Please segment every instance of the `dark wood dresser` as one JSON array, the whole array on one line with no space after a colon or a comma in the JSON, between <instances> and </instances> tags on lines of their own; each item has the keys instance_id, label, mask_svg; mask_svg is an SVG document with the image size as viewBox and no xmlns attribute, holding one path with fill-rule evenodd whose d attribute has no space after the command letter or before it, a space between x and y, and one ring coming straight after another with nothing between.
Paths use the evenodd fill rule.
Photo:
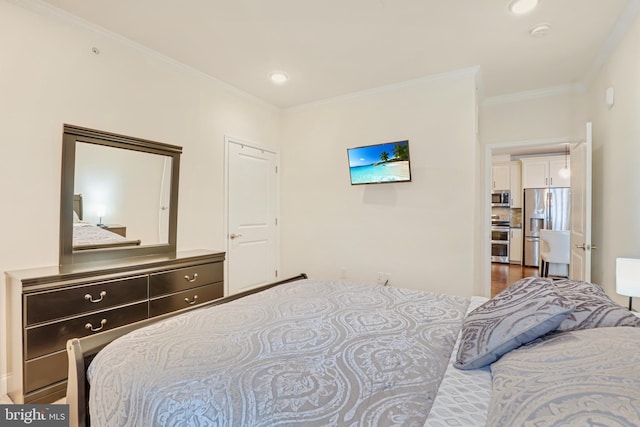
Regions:
<instances>
[{"instance_id":1,"label":"dark wood dresser","mask_svg":"<svg viewBox=\"0 0 640 427\"><path fill-rule=\"evenodd\" d=\"M65 396L68 365L65 347L67 339L96 334L134 322L171 312L180 313L196 307L201 303L223 297L224 278L223 267L225 253L200 250L167 255L138 257L106 262L6 272L8 292L7 304L8 322L7 328L8 368L9 372L8 393L15 403L51 403Z\"/></svg>"}]
</instances>

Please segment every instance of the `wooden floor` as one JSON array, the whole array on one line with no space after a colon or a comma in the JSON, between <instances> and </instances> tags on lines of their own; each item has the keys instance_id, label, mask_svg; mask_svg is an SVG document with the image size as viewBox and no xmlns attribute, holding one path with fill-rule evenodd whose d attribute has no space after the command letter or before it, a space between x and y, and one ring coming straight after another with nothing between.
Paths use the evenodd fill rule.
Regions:
<instances>
[{"instance_id":1,"label":"wooden floor","mask_svg":"<svg viewBox=\"0 0 640 427\"><path fill-rule=\"evenodd\" d=\"M515 282L524 277L534 276L538 276L538 268L534 267L527 267L511 264L491 263L491 296L494 296Z\"/></svg>"}]
</instances>

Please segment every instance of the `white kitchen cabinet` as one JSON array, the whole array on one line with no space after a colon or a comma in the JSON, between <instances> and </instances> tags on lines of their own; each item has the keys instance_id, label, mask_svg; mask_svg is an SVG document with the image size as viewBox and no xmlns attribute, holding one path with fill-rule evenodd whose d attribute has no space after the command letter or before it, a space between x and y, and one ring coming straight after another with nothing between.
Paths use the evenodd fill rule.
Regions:
<instances>
[{"instance_id":1,"label":"white kitchen cabinet","mask_svg":"<svg viewBox=\"0 0 640 427\"><path fill-rule=\"evenodd\" d=\"M560 176L559 172L565 165L565 156L559 156L555 157L529 158L521 160L522 164L522 188L545 188L570 187L570 177L564 178ZM570 165L569 159L567 159L567 166Z\"/></svg>"},{"instance_id":2,"label":"white kitchen cabinet","mask_svg":"<svg viewBox=\"0 0 640 427\"><path fill-rule=\"evenodd\" d=\"M496 164L492 166L492 191L501 191L510 190L510 166L508 162L504 164Z\"/></svg>"},{"instance_id":3,"label":"white kitchen cabinet","mask_svg":"<svg viewBox=\"0 0 640 427\"><path fill-rule=\"evenodd\" d=\"M543 188L548 186L549 162L547 159L522 159L522 184L523 188Z\"/></svg>"},{"instance_id":4,"label":"white kitchen cabinet","mask_svg":"<svg viewBox=\"0 0 640 427\"><path fill-rule=\"evenodd\" d=\"M521 228L511 228L510 230L509 237L510 241L509 242L509 262L513 264L522 264L523 244L523 234Z\"/></svg>"},{"instance_id":5,"label":"white kitchen cabinet","mask_svg":"<svg viewBox=\"0 0 640 427\"><path fill-rule=\"evenodd\" d=\"M565 159L566 158L562 157L557 159L551 160L549 162L549 187L570 187L570 176L562 177L559 172L559 171L565 167ZM570 160L571 159L567 158L566 163L567 166L570 170Z\"/></svg>"},{"instance_id":6,"label":"white kitchen cabinet","mask_svg":"<svg viewBox=\"0 0 640 427\"><path fill-rule=\"evenodd\" d=\"M492 191L509 191L510 195L510 208L522 208L522 179L521 166L519 161L511 161L509 162L492 164Z\"/></svg>"},{"instance_id":7,"label":"white kitchen cabinet","mask_svg":"<svg viewBox=\"0 0 640 427\"><path fill-rule=\"evenodd\" d=\"M510 200L511 208L522 208L522 198L523 194L522 187L522 179L521 166L519 161L511 161L510 164Z\"/></svg>"}]
</instances>

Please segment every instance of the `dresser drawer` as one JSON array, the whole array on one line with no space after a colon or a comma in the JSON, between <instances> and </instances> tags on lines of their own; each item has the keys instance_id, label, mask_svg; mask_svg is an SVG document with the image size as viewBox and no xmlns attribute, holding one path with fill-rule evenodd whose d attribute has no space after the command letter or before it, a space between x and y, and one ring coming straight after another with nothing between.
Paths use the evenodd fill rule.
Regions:
<instances>
[{"instance_id":1,"label":"dresser drawer","mask_svg":"<svg viewBox=\"0 0 640 427\"><path fill-rule=\"evenodd\" d=\"M223 281L223 262L215 262L213 263L203 264L159 273L151 274L149 278L149 289L150 297L154 297L162 295L168 294L209 284Z\"/></svg>"},{"instance_id":2,"label":"dresser drawer","mask_svg":"<svg viewBox=\"0 0 640 427\"><path fill-rule=\"evenodd\" d=\"M24 384L26 394L38 389L55 383L67 379L68 371L68 358L65 350L63 350L46 356L29 361L25 363Z\"/></svg>"},{"instance_id":3,"label":"dresser drawer","mask_svg":"<svg viewBox=\"0 0 640 427\"><path fill-rule=\"evenodd\" d=\"M106 281L57 290L26 295L26 326L94 311L147 299L147 276L139 276L129 278Z\"/></svg>"},{"instance_id":4,"label":"dresser drawer","mask_svg":"<svg viewBox=\"0 0 640 427\"><path fill-rule=\"evenodd\" d=\"M25 355L28 360L52 352L65 349L67 339L87 336L97 332L111 329L148 318L148 307L147 300L139 303L103 311L26 329ZM94 331L86 327L90 324Z\"/></svg>"},{"instance_id":5,"label":"dresser drawer","mask_svg":"<svg viewBox=\"0 0 640 427\"><path fill-rule=\"evenodd\" d=\"M150 317L156 316L170 312L195 306L205 302L223 297L223 283L217 283L192 289L167 296L151 299L149 303L149 313Z\"/></svg>"}]
</instances>

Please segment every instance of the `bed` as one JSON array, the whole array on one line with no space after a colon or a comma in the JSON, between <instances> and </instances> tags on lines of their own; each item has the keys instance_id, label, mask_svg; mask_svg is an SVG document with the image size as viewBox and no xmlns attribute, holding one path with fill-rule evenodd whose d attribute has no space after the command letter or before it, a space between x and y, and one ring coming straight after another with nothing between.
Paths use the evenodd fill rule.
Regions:
<instances>
[{"instance_id":1,"label":"bed","mask_svg":"<svg viewBox=\"0 0 640 427\"><path fill-rule=\"evenodd\" d=\"M72 245L74 251L135 246L139 246L142 242L138 239L129 239L100 226L83 221L83 199L81 194L76 194L74 197L73 241Z\"/></svg>"},{"instance_id":2,"label":"bed","mask_svg":"<svg viewBox=\"0 0 640 427\"><path fill-rule=\"evenodd\" d=\"M452 426L581 425L592 419L604 425L640 426L640 373L634 368L640 361L640 318L611 301L599 286L584 282L560 281L537 277L523 279L492 299L476 297L467 298L384 286L301 278L287 281L253 294L235 295L185 314L143 322L90 337L70 340L67 346L70 363L68 399L72 425L238 425L262 426L283 425L336 425L340 426L383 425Z\"/></svg>"}]
</instances>

